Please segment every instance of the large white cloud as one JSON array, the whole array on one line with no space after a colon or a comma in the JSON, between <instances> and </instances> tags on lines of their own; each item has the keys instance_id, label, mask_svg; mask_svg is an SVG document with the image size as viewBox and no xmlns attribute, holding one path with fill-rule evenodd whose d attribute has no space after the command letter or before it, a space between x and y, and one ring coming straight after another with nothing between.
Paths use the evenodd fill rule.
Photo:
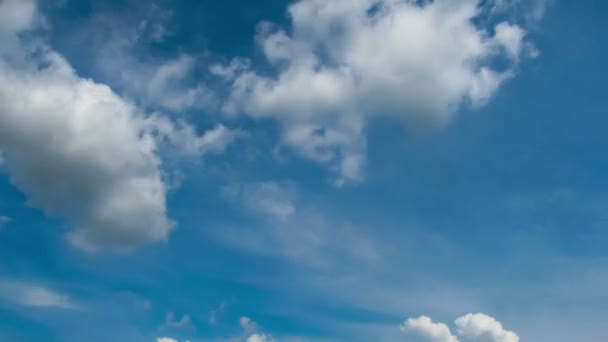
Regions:
<instances>
[{"instance_id":1,"label":"large white cloud","mask_svg":"<svg viewBox=\"0 0 608 342\"><path fill-rule=\"evenodd\" d=\"M236 113L246 113L255 117L275 117L281 122L283 129L283 142L304 157L329 165L339 174L338 183L362 180L366 145L363 133L366 121L377 115L391 116L399 120L439 124L448 121L463 103L478 106L484 104L505 80L513 76L514 70L524 52L526 30L509 22L492 23L488 12L479 0L435 1L392 0L301 0L288 7L292 25L290 30L277 29L270 24L262 24L257 39L272 72L257 72L243 63L233 63L231 68L211 68L214 72L230 80L232 88L226 111ZM506 67L499 69L494 67L497 58L506 61Z\"/></svg>"},{"instance_id":2,"label":"large white cloud","mask_svg":"<svg viewBox=\"0 0 608 342\"><path fill-rule=\"evenodd\" d=\"M479 313L477 314L468 314L459 318L455 322L458 336L464 341L471 342L519 342L519 336L513 332L505 329L502 324L492 317ZM421 337L424 341L431 342L459 342L459 338L453 335L449 327L442 323L435 323L429 318L425 316L408 319L401 327L402 331L415 336Z\"/></svg>"},{"instance_id":3,"label":"large white cloud","mask_svg":"<svg viewBox=\"0 0 608 342\"><path fill-rule=\"evenodd\" d=\"M1 1L0 17L15 15L20 19L0 25L2 40L16 43L7 49L0 49L0 149L13 182L28 195L31 204L52 214L67 218L76 227L69 235L69 241L75 246L90 250L106 248L126 250L144 243L166 240L174 224L167 216L166 201L167 188L157 152L160 143L168 141L188 153L221 152L232 136L223 125L199 137L186 123L175 124L161 115L147 116L115 93L108 86L79 77L64 58L43 44L21 42L18 36L20 32L33 28L37 19L35 3L31 1ZM18 55L25 58L14 59Z\"/></svg>"}]
</instances>

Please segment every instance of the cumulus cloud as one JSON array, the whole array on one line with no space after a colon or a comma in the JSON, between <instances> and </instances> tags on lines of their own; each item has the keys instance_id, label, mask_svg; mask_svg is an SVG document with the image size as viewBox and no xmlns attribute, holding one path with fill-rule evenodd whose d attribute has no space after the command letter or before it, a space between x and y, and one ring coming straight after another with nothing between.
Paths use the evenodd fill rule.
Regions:
<instances>
[{"instance_id":1,"label":"cumulus cloud","mask_svg":"<svg viewBox=\"0 0 608 342\"><path fill-rule=\"evenodd\" d=\"M281 29L267 23L260 25L257 42L273 72L254 71L247 63L236 62L224 67L215 67L211 70L228 80L231 86L231 95L224 109L230 113L245 113L257 118L276 117L283 127L283 143L304 157L329 166L338 173L337 184L360 181L363 177L366 145L364 133L366 121L383 114L401 121L439 124L447 122L462 105L480 106L490 99L504 81L512 77L523 49L527 30L513 23L479 19L487 14L480 0L451 1L375 0L300 0L289 7L290 30ZM498 69L493 62L498 58L510 60L506 68Z\"/></svg>"},{"instance_id":2,"label":"cumulus cloud","mask_svg":"<svg viewBox=\"0 0 608 342\"><path fill-rule=\"evenodd\" d=\"M13 182L28 194L32 204L51 213L69 217L79 229L68 235L74 245L88 249L103 247L127 248L137 244L165 239L174 224L166 216L165 196L166 190L159 168L160 162L154 152L155 146L154 138L143 130L136 109L125 102L106 86L79 78L61 57L49 52L45 57L46 68L17 72L4 64L0 70L0 147L3 151Z\"/></svg>"},{"instance_id":3,"label":"cumulus cloud","mask_svg":"<svg viewBox=\"0 0 608 342\"><path fill-rule=\"evenodd\" d=\"M184 122L176 124L161 116L149 116L102 84L79 77L63 57L43 44L26 44L22 42L14 50L28 57L17 62L8 57L0 58L0 149L13 183L27 194L32 205L44 209L47 213L67 218L76 228L67 235L73 246L92 251L105 248L117 250L127 250L145 243L166 240L174 224L167 216L166 201L167 188L157 150L166 140L190 153L203 153L223 150L232 137L223 125L200 136ZM1 37L11 36L18 42L18 33L34 27L37 16L33 1L1 2L15 13L28 13L28 19L16 20L13 26L3 23Z\"/></svg>"},{"instance_id":4,"label":"cumulus cloud","mask_svg":"<svg viewBox=\"0 0 608 342\"><path fill-rule=\"evenodd\" d=\"M68 309L75 309L76 305L72 302L68 296L38 285L18 281L0 280L0 298L12 302L16 304L30 307L45 308Z\"/></svg>"},{"instance_id":5,"label":"cumulus cloud","mask_svg":"<svg viewBox=\"0 0 608 342\"><path fill-rule=\"evenodd\" d=\"M451 332L447 325L440 323L434 323L429 317L421 316L422 317L408 319L401 327L402 331L425 338L428 342L458 342L458 340Z\"/></svg>"},{"instance_id":6,"label":"cumulus cloud","mask_svg":"<svg viewBox=\"0 0 608 342\"><path fill-rule=\"evenodd\" d=\"M517 334L504 328L501 323L492 317L479 313L477 314L468 314L457 319L455 323L457 330L457 334L463 341L472 342L519 342L519 338ZM417 318L410 318L401 326L401 330L409 334L420 337L425 341L432 342L457 342L461 341L459 338L452 334L450 328L446 325L442 323L435 323L429 318L425 316Z\"/></svg>"},{"instance_id":7,"label":"cumulus cloud","mask_svg":"<svg viewBox=\"0 0 608 342\"><path fill-rule=\"evenodd\" d=\"M457 319L455 323L457 327L459 335L470 341L477 342L519 342L519 337L514 332L504 329L501 323L492 317L484 314L469 314Z\"/></svg>"}]
</instances>

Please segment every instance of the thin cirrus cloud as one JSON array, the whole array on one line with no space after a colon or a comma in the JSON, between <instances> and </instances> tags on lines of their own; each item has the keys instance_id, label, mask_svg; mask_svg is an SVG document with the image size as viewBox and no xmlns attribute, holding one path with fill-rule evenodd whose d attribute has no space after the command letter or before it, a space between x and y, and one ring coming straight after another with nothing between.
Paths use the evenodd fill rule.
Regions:
<instances>
[{"instance_id":1,"label":"thin cirrus cloud","mask_svg":"<svg viewBox=\"0 0 608 342\"><path fill-rule=\"evenodd\" d=\"M160 327L159 329L161 330L169 328L182 328L191 327L192 325L192 320L190 316L186 314L185 314L180 318L178 319L173 312L168 312L164 322Z\"/></svg>"},{"instance_id":2,"label":"thin cirrus cloud","mask_svg":"<svg viewBox=\"0 0 608 342\"><path fill-rule=\"evenodd\" d=\"M271 218L283 219L284 220L292 216L296 211L295 196L293 188L286 184L270 181L251 183L236 183L225 186L222 190L223 197L229 201L241 206L247 211Z\"/></svg>"},{"instance_id":3,"label":"thin cirrus cloud","mask_svg":"<svg viewBox=\"0 0 608 342\"><path fill-rule=\"evenodd\" d=\"M30 307L41 308L70 309L76 309L77 305L66 295L60 293L45 287L25 282L9 280L0 280L0 298L18 305Z\"/></svg>"},{"instance_id":4,"label":"thin cirrus cloud","mask_svg":"<svg viewBox=\"0 0 608 342\"><path fill-rule=\"evenodd\" d=\"M192 109L210 108L216 101L210 88L195 77L199 66L196 56L186 53L181 53L166 59L153 58L148 54L147 45L159 43L171 35L170 29L166 28L172 13L152 4L147 4L128 14L130 20L125 20L122 16L111 13L102 12L94 14L88 25L83 26L81 31L74 36L78 45L92 40L96 47L95 51L88 58L102 78L118 88L122 93L133 98L144 106L163 109L174 112L181 112Z\"/></svg>"},{"instance_id":5,"label":"thin cirrus cloud","mask_svg":"<svg viewBox=\"0 0 608 342\"><path fill-rule=\"evenodd\" d=\"M526 40L526 29L508 21L495 22L483 2L476 0L454 1L340 0L333 1L300 0L289 6L290 29L286 30L269 23L261 23L256 40L273 73L257 71L248 60L236 59L227 65L215 65L209 70L228 82L232 90L224 108L227 113L243 113L256 118L272 117L277 119L283 128L282 143L303 157L328 166L335 171L337 185L363 181L366 156L366 144L364 133L367 121L377 116L388 116L400 121L437 124L446 123L462 105L481 106L489 100L506 80L513 77L520 61L533 48ZM500 69L494 66L499 58L506 66Z\"/></svg>"},{"instance_id":6,"label":"thin cirrus cloud","mask_svg":"<svg viewBox=\"0 0 608 342\"><path fill-rule=\"evenodd\" d=\"M409 335L419 337L422 341L429 342L457 342L461 341L472 342L519 342L519 336L513 332L505 329L499 321L485 314L480 313L476 314L468 314L457 319L455 322L458 337L452 333L449 327L442 323L435 323L429 317L423 316L416 318L410 318L401 326L401 330Z\"/></svg>"},{"instance_id":7,"label":"thin cirrus cloud","mask_svg":"<svg viewBox=\"0 0 608 342\"><path fill-rule=\"evenodd\" d=\"M125 251L146 243L166 240L175 223L167 215L166 198L168 187L163 177L162 160L157 152L160 146L166 143L187 154L204 154L210 152L221 152L233 138L230 130L221 125L199 136L186 122L175 123L160 114L147 115L103 84L79 77L66 60L51 48L40 43L28 43L20 40L19 33L36 28L40 19L35 2L9 0L1 3L0 18L6 13L19 14L10 21L1 20L0 35L3 44L0 48L0 150L13 183L28 195L30 203L50 214L67 218L75 228L67 236L72 246L91 251L106 249Z\"/></svg>"}]
</instances>

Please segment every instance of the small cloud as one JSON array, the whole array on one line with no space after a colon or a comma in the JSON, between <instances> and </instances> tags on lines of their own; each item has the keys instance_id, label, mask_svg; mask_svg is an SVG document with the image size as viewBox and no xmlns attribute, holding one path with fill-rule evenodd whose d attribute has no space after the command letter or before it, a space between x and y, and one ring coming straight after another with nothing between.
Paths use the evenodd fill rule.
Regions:
<instances>
[{"instance_id":1,"label":"small cloud","mask_svg":"<svg viewBox=\"0 0 608 342\"><path fill-rule=\"evenodd\" d=\"M253 334L247 338L247 342L271 342L272 340L273 339L269 336L264 334Z\"/></svg>"},{"instance_id":2,"label":"small cloud","mask_svg":"<svg viewBox=\"0 0 608 342\"><path fill-rule=\"evenodd\" d=\"M239 322L242 329L247 333L252 333L256 331L257 331L257 323L248 317L244 316L240 318Z\"/></svg>"},{"instance_id":3,"label":"small cloud","mask_svg":"<svg viewBox=\"0 0 608 342\"><path fill-rule=\"evenodd\" d=\"M157 338L157 342L178 342L178 341L172 338L166 337L159 337L161 338Z\"/></svg>"},{"instance_id":4,"label":"small cloud","mask_svg":"<svg viewBox=\"0 0 608 342\"><path fill-rule=\"evenodd\" d=\"M240 318L240 325L246 337L246 342L270 342L274 341L271 335L266 334L258 331L259 329L258 324L254 321L248 317L244 316Z\"/></svg>"},{"instance_id":5,"label":"small cloud","mask_svg":"<svg viewBox=\"0 0 608 342\"><path fill-rule=\"evenodd\" d=\"M0 216L0 227L1 227L13 221L11 217L5 216Z\"/></svg>"},{"instance_id":6,"label":"small cloud","mask_svg":"<svg viewBox=\"0 0 608 342\"><path fill-rule=\"evenodd\" d=\"M192 321L190 316L186 314L181 317L180 319L176 319L175 315L173 312L169 312L166 316L165 322L161 325L160 329L173 328L178 328L191 327L192 325Z\"/></svg>"},{"instance_id":7,"label":"small cloud","mask_svg":"<svg viewBox=\"0 0 608 342\"><path fill-rule=\"evenodd\" d=\"M44 308L69 309L74 309L78 307L72 302L68 296L44 287L19 281L0 281L0 297L4 300L12 302L19 305L31 307Z\"/></svg>"},{"instance_id":8,"label":"small cloud","mask_svg":"<svg viewBox=\"0 0 608 342\"><path fill-rule=\"evenodd\" d=\"M217 324L220 317L226 310L229 304L228 302L224 301L222 301L218 306L214 308L209 311L208 322L209 325L215 325Z\"/></svg>"},{"instance_id":9,"label":"small cloud","mask_svg":"<svg viewBox=\"0 0 608 342\"><path fill-rule=\"evenodd\" d=\"M286 219L293 215L296 211L296 206L294 202L294 191L290 186L272 181L244 184L232 184L223 188L222 192L225 198L243 206L248 211L270 217L280 219Z\"/></svg>"}]
</instances>

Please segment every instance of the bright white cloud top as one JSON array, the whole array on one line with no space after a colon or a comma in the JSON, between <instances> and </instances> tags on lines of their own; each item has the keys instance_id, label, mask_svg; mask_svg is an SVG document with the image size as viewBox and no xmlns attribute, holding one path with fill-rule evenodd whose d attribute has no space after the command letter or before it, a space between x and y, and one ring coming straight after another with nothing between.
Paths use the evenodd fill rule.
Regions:
<instances>
[{"instance_id":1,"label":"bright white cloud top","mask_svg":"<svg viewBox=\"0 0 608 342\"><path fill-rule=\"evenodd\" d=\"M422 316L418 318L410 318L402 325L401 330L410 334L424 338L431 342L458 342L457 337L452 334L448 326L442 323L435 323L428 317Z\"/></svg>"},{"instance_id":2,"label":"bright white cloud top","mask_svg":"<svg viewBox=\"0 0 608 342\"><path fill-rule=\"evenodd\" d=\"M514 332L504 329L501 323L492 317L482 314L469 314L457 319L455 323L457 327L459 335L468 340L473 341L512 342L519 342L519 337Z\"/></svg>"},{"instance_id":3,"label":"bright white cloud top","mask_svg":"<svg viewBox=\"0 0 608 342\"><path fill-rule=\"evenodd\" d=\"M409 335L419 337L422 341L431 342L457 342L461 341L470 342L519 342L518 335L503 328L502 324L492 317L479 313L477 314L468 314L457 319L455 323L457 330L457 334L461 339L453 335L449 327L442 323L435 323L429 317L423 316L416 318L410 318L401 326L401 330Z\"/></svg>"},{"instance_id":4,"label":"bright white cloud top","mask_svg":"<svg viewBox=\"0 0 608 342\"><path fill-rule=\"evenodd\" d=\"M363 132L367 121L375 116L387 116L413 123L440 124L449 120L461 105L481 106L492 96L504 81L512 77L521 58L527 52L526 29L508 22L493 23L491 11L478 0L446 1L348 0L325 1L320 0L301 0L290 6L289 11L292 27L288 31L267 23L260 25L257 41L268 63L273 69L272 73L256 71L238 59L228 66L211 68L215 73L231 81L231 96L225 108L228 113L245 113L254 117L275 117L283 126L283 143L304 157L329 166L338 174L338 184L362 181L366 142ZM493 66L498 58L507 66L500 69ZM481 25L473 21L488 23Z\"/></svg>"}]
</instances>

